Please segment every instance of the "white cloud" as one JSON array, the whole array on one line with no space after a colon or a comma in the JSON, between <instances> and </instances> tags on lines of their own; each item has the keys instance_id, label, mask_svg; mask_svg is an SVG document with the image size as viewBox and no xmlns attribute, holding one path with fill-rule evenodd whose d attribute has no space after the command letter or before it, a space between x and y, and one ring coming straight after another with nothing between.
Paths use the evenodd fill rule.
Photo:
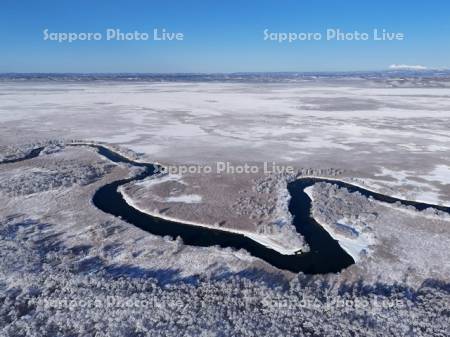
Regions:
<instances>
[{"instance_id":1,"label":"white cloud","mask_svg":"<svg viewBox=\"0 0 450 337\"><path fill-rule=\"evenodd\" d=\"M397 64L393 64L389 66L389 69L396 70L425 70L429 69L425 66L421 65L415 65Z\"/></svg>"}]
</instances>

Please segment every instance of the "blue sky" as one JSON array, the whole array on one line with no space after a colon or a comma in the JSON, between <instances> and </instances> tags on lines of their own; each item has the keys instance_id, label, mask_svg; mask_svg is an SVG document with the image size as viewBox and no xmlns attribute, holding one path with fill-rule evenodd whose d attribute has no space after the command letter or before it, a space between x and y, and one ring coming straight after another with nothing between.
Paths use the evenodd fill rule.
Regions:
<instances>
[{"instance_id":1,"label":"blue sky","mask_svg":"<svg viewBox=\"0 0 450 337\"><path fill-rule=\"evenodd\" d=\"M232 0L222 1L145 1L29 0L2 0L0 4L0 72L217 72L272 71L340 71L385 69L391 64L419 64L431 67L450 67L450 1L432 1L375 1L325 1L321 0L297 1ZM104 32L108 28L117 28L126 31L152 32L153 28L164 28L173 32L184 32L184 41L78 41L70 44L43 40L43 31L46 27L51 32ZM267 28L272 32L323 32L328 28L338 28L346 32L358 31L371 33L373 28L405 33L405 41L308 41L285 43L264 40L263 30Z\"/></svg>"}]
</instances>

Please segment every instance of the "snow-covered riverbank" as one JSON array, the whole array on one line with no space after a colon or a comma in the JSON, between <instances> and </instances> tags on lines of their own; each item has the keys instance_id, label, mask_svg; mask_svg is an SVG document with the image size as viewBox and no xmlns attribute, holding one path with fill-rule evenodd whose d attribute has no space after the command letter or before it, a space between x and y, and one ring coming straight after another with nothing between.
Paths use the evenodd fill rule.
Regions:
<instances>
[{"instance_id":1,"label":"snow-covered riverbank","mask_svg":"<svg viewBox=\"0 0 450 337\"><path fill-rule=\"evenodd\" d=\"M269 237L257 233L253 233L248 231L217 226L205 223L196 222L183 219L180 219L162 214L158 212L152 211L144 207L140 206L138 202L134 201L132 197L128 195L122 186L119 189L119 190L127 204L143 213L159 218L180 223L186 224L186 225L203 227L217 230L227 232L243 235L259 243L284 255L292 255L301 252L304 246L291 247L287 247L273 240Z\"/></svg>"},{"instance_id":2,"label":"snow-covered riverbank","mask_svg":"<svg viewBox=\"0 0 450 337\"><path fill-rule=\"evenodd\" d=\"M316 222L324 228L334 239L338 241L340 245L355 261L355 262L359 262L361 258L361 252L369 250L369 245L373 243L363 236L359 235L355 237L351 237L341 234L335 230L335 227L317 218L314 218ZM314 186L310 186L306 188L305 187L304 192L308 195L312 202L314 202L314 198L313 193Z\"/></svg>"}]
</instances>

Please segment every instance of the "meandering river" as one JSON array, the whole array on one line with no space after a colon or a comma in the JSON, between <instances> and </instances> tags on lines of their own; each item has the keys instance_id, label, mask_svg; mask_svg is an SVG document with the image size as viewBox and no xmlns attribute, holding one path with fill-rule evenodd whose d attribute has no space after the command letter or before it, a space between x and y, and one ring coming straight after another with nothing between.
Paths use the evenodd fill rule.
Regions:
<instances>
[{"instance_id":1,"label":"meandering river","mask_svg":"<svg viewBox=\"0 0 450 337\"><path fill-rule=\"evenodd\" d=\"M304 189L319 182L327 182L346 188L351 192L359 192L364 195L383 202L392 203L398 202L404 205L409 205L421 210L431 207L450 213L450 207L439 206L418 202L403 200L373 192L369 190L340 181L320 178L302 178L288 184L288 188L291 198L289 209L293 216L293 224L298 232L303 235L310 248L309 252L292 255L284 255L257 242L241 234L165 220L142 212L129 205L118 190L119 187L132 181L138 181L158 173L157 166L147 163L143 163L131 160L104 146L91 144L73 144L73 146L88 146L96 148L99 154L116 163L124 163L143 168L141 172L133 177L112 182L99 188L93 196L93 204L104 212L120 218L150 233L163 236L181 237L185 245L231 247L237 249L244 249L254 256L261 259L278 268L297 273L316 274L333 273L338 272L354 263L353 259L341 247L314 219L311 215L311 201ZM24 158L3 162L7 163L16 162L38 156L43 148L39 148L32 151Z\"/></svg>"}]
</instances>

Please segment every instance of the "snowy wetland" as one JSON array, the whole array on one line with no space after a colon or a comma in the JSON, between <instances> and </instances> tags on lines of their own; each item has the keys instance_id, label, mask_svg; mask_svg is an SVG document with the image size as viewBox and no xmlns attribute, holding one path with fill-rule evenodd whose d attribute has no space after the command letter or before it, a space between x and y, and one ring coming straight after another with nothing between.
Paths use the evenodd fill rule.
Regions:
<instances>
[{"instance_id":1,"label":"snowy wetland","mask_svg":"<svg viewBox=\"0 0 450 337\"><path fill-rule=\"evenodd\" d=\"M388 72L384 73L319 74L154 75L0 75L0 335L9 336L181 336L221 335L322 336L339 330L341 336L360 335L362 331L378 336L401 335L449 336L450 263L450 72ZM177 172L160 170L186 166L214 169ZM252 167L250 173L231 169L237 167Z\"/></svg>"}]
</instances>

